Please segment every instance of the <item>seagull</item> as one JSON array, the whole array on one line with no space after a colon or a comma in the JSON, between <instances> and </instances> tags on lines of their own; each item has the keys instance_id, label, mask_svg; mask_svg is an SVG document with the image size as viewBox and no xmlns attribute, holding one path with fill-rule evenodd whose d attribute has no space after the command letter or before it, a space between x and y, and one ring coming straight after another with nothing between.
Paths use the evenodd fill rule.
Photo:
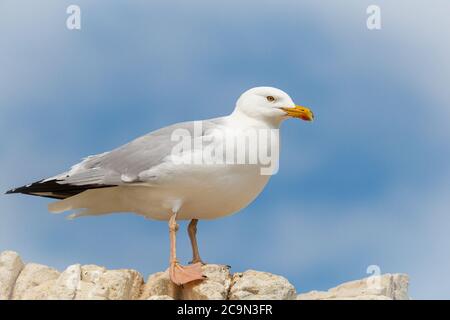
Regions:
<instances>
[{"instance_id":1,"label":"seagull","mask_svg":"<svg viewBox=\"0 0 450 320\"><path fill-rule=\"evenodd\" d=\"M49 211L57 214L70 210L76 211L68 217L97 216L111 213L130 212L155 220L168 221L170 244L169 275L173 283L180 285L205 278L201 267L204 263L200 257L196 235L198 221L218 218L233 214L247 206L259 195L273 174L262 172L268 165L260 161L248 161L250 151L260 151L265 145L267 154L275 154L279 149L279 135L270 135L266 132L278 132L281 124L287 118L297 118L311 122L314 117L310 109L295 104L288 94L279 89L271 87L255 87L243 93L237 101L233 112L227 116L201 121L182 122L153 131L111 151L87 157L66 172L5 192L9 194L16 193L52 198L59 200L49 204ZM187 231L191 242L193 258L189 265L181 265L177 259L176 250L176 237L179 220L190 220ZM235 145L228 149L228 141L234 141L246 135L259 139L246 139L243 149L245 161L236 161L239 156ZM208 144L217 161L205 161L200 155L204 155ZM218 155L232 153L224 162Z\"/></svg>"}]
</instances>

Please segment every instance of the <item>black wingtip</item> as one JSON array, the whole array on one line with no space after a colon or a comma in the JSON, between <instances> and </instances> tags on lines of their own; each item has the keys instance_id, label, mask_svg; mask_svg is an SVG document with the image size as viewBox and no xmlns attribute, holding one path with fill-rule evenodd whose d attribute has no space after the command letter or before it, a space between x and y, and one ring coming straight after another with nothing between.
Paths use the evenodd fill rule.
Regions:
<instances>
[{"instance_id":1,"label":"black wingtip","mask_svg":"<svg viewBox=\"0 0 450 320\"><path fill-rule=\"evenodd\" d=\"M3 194L11 194L15 193L16 189L12 189L7 191Z\"/></svg>"}]
</instances>

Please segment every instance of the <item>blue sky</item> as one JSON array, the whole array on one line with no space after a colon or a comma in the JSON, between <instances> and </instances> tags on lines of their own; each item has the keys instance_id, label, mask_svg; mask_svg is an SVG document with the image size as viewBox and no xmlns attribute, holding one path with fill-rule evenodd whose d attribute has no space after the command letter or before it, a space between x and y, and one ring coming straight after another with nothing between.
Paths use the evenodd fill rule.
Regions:
<instances>
[{"instance_id":1,"label":"blue sky","mask_svg":"<svg viewBox=\"0 0 450 320\"><path fill-rule=\"evenodd\" d=\"M288 120L283 126L280 170L256 201L236 215L215 221L199 222L199 238L202 256L209 262L230 264L235 272L252 268L286 276L300 292L331 287L342 282L366 276L366 268L374 263L384 272L407 272L411 278L411 295L415 298L449 298L450 188L450 89L449 1L427 1L328 1L205 1L44 1L3 0L0 4L0 165L2 169L0 191L61 172L84 156L109 150L147 132L175 122L214 117L230 113L238 96L248 88L261 85L276 86L288 92L297 103L310 106L316 115L314 124ZM22 196L0 196L0 250L17 250L25 260L43 263L62 269L72 263L95 263L111 268L134 268L146 275L166 268L168 259L168 236L166 223L151 221L129 214L70 220L47 212L48 199ZM82 30L73 32L65 28L66 7L77 3L82 9ZM378 3L382 14L382 30L369 32L366 27L366 7ZM181 261L190 259L189 241L184 231L180 233L179 249Z\"/></svg>"}]
</instances>

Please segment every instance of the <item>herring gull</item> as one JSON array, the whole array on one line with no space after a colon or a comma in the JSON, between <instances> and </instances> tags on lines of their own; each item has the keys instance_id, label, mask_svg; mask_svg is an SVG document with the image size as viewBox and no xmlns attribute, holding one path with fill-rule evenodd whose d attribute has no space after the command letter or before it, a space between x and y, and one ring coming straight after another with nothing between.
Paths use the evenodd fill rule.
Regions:
<instances>
[{"instance_id":1,"label":"herring gull","mask_svg":"<svg viewBox=\"0 0 450 320\"><path fill-rule=\"evenodd\" d=\"M196 234L198 220L213 219L232 214L245 207L257 197L277 168L277 164L262 162L260 155L271 156L270 160L276 163L279 144L278 130L283 120L292 117L309 121L313 120L313 114L308 108L295 105L289 95L278 89L270 87L256 87L243 93L237 101L234 111L228 116L208 120L178 123L152 132L111 151L88 157L64 173L7 191L7 193L18 193L59 199L49 205L49 211L56 213L75 210L69 217L92 216L118 212L132 212L152 219L168 221L170 238L170 261L169 272L171 280L178 285L204 278L201 267L202 263L197 245ZM178 229L177 220L191 220L188 226L188 232L192 247L193 259L189 265L181 266L176 257L176 233ZM245 136L241 149L237 142L241 136ZM273 166L270 172L262 171L269 166Z\"/></svg>"}]
</instances>

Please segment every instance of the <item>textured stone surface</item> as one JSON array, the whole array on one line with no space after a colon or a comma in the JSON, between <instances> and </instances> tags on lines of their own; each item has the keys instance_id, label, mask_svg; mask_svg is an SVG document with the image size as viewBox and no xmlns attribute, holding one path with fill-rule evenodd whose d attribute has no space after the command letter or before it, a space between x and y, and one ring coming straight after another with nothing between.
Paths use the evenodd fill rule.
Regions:
<instances>
[{"instance_id":1,"label":"textured stone surface","mask_svg":"<svg viewBox=\"0 0 450 320\"><path fill-rule=\"evenodd\" d=\"M208 278L202 281L196 281L185 285L182 290L181 298L185 300L226 300L227 298L231 283L231 274L228 266L220 265L210 264L202 267L204 275Z\"/></svg>"},{"instance_id":2,"label":"textured stone surface","mask_svg":"<svg viewBox=\"0 0 450 320\"><path fill-rule=\"evenodd\" d=\"M147 300L174 300L173 298L167 295L152 295L154 296L150 296Z\"/></svg>"},{"instance_id":3,"label":"textured stone surface","mask_svg":"<svg viewBox=\"0 0 450 320\"><path fill-rule=\"evenodd\" d=\"M108 299L108 295L109 291L107 286L103 285L101 280L103 275L106 271L106 268L93 265L85 265L81 267L80 273L81 279L76 294L75 299L80 300L104 300Z\"/></svg>"},{"instance_id":4,"label":"textured stone surface","mask_svg":"<svg viewBox=\"0 0 450 320\"><path fill-rule=\"evenodd\" d=\"M76 297L77 288L79 287L79 283L81 279L81 264L76 264L68 267L64 270L56 280L50 290L49 299L68 300L72 300Z\"/></svg>"},{"instance_id":5,"label":"textured stone surface","mask_svg":"<svg viewBox=\"0 0 450 320\"><path fill-rule=\"evenodd\" d=\"M144 284L140 298L144 300L149 298L153 296L169 296L175 299L180 298L181 292L181 288L177 286L170 281L169 275L167 271L163 272L158 272L149 276L146 284Z\"/></svg>"},{"instance_id":6,"label":"textured stone surface","mask_svg":"<svg viewBox=\"0 0 450 320\"><path fill-rule=\"evenodd\" d=\"M141 288L144 282L142 277L137 271L128 269L124 269L120 270L109 270L103 273L100 278L98 284L102 287L106 289L107 295L107 299L114 300L135 300L139 298L140 294Z\"/></svg>"},{"instance_id":7,"label":"textured stone surface","mask_svg":"<svg viewBox=\"0 0 450 320\"><path fill-rule=\"evenodd\" d=\"M407 275L403 274L385 274L378 276L374 276L359 280L348 282L324 292L318 291L312 291L308 293L299 294L297 297L298 300L334 300L338 299L347 300L351 299L354 300L380 300L384 299L393 300L404 300L409 299L408 292L409 279Z\"/></svg>"},{"instance_id":8,"label":"textured stone surface","mask_svg":"<svg viewBox=\"0 0 450 320\"><path fill-rule=\"evenodd\" d=\"M248 300L271 299L290 300L294 299L303 300L387 300L408 299L408 276L403 274L389 274L348 282L326 291L313 291L297 295L294 287L284 277L265 272L250 270L232 275L227 266L210 264L202 267L203 273L207 276L206 280L193 282L182 286L176 286L169 279L168 270L150 275L146 284L139 272L129 269L111 270L95 265L85 265L75 264L68 267L61 273L54 269L46 266L34 263L23 264L18 254L11 251L0 252L0 299L35 300L57 299L80 300L133 300L137 299L146 300L177 300L181 299L212 300Z\"/></svg>"},{"instance_id":9,"label":"textured stone surface","mask_svg":"<svg viewBox=\"0 0 450 320\"><path fill-rule=\"evenodd\" d=\"M249 270L242 273L237 273L233 276L231 288L229 296L229 300L259 300L263 299L276 300L294 300L296 297L296 293L295 289L284 277L260 271Z\"/></svg>"},{"instance_id":10,"label":"textured stone surface","mask_svg":"<svg viewBox=\"0 0 450 320\"><path fill-rule=\"evenodd\" d=\"M228 266L210 264L202 267L204 275L206 275L207 279L203 281L197 281L186 284L181 287L175 285L170 281L168 271L163 272L159 272L149 276L147 282L143 287L142 293L140 299L148 299L154 296L169 296L174 299L195 300L226 300L227 298L231 282L231 276Z\"/></svg>"},{"instance_id":11,"label":"textured stone surface","mask_svg":"<svg viewBox=\"0 0 450 320\"><path fill-rule=\"evenodd\" d=\"M78 264L72 265L67 268L61 273L53 269L46 266L31 263L26 265L20 274L14 286L12 297L14 299L39 300L46 299L71 300L105 300L109 299L114 300L136 299L140 296L143 280L140 274L134 270L107 270L103 267L92 265L88 265L82 266Z\"/></svg>"},{"instance_id":12,"label":"textured stone surface","mask_svg":"<svg viewBox=\"0 0 450 320\"><path fill-rule=\"evenodd\" d=\"M24 266L22 261L18 254L12 251L5 251L0 254L0 300L6 300L10 299L12 294L15 282Z\"/></svg>"},{"instance_id":13,"label":"textured stone surface","mask_svg":"<svg viewBox=\"0 0 450 320\"><path fill-rule=\"evenodd\" d=\"M21 297L17 299L24 300L47 300L56 299L52 295L52 291L55 284L56 280L50 280L39 285L31 288L23 293Z\"/></svg>"},{"instance_id":14,"label":"textured stone surface","mask_svg":"<svg viewBox=\"0 0 450 320\"><path fill-rule=\"evenodd\" d=\"M38 293L44 288L48 287L50 283L54 283L54 280L58 278L60 274L57 270L54 269L41 264L29 263L23 269L17 279L13 290L12 299L17 300L28 299L35 299L35 297L43 297Z\"/></svg>"}]
</instances>

